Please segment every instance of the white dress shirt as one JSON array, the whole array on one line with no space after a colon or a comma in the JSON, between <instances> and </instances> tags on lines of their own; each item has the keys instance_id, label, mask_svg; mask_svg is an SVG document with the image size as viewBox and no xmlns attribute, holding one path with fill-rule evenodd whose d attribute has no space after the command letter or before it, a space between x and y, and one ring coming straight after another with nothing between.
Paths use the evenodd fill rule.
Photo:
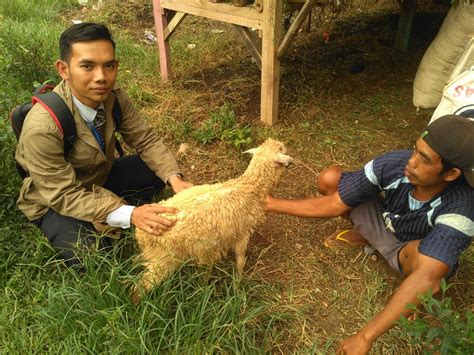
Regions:
<instances>
[{"instance_id":1,"label":"white dress shirt","mask_svg":"<svg viewBox=\"0 0 474 355\"><path fill-rule=\"evenodd\" d=\"M129 205L124 205L109 213L106 219L106 223L110 226L115 227L120 227L124 229L129 228L131 223L131 216L135 206ZM80 102L77 98L73 96L72 98L74 104L83 118L90 128L92 125L98 111L89 107ZM103 102L96 108L104 108Z\"/></svg>"}]
</instances>

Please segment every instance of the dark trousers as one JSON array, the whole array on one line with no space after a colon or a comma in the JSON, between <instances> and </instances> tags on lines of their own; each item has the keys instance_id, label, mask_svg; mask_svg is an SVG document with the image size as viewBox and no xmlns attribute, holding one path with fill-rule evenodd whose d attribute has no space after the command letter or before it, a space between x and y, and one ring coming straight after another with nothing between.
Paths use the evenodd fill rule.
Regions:
<instances>
[{"instance_id":1,"label":"dark trousers","mask_svg":"<svg viewBox=\"0 0 474 355\"><path fill-rule=\"evenodd\" d=\"M75 254L81 247L89 247L98 243L98 248L106 248L111 246L111 239L106 237L98 239L92 234L96 231L91 223L83 221L70 217L61 215L50 209L41 218L34 222L43 232L52 246L59 251L69 266L73 266L81 264L80 257ZM126 200L129 205L139 205L151 202L154 195L160 191L165 187L165 183L144 163L138 155L131 155L122 157L116 160L106 181L104 188L108 189Z\"/></svg>"}]
</instances>

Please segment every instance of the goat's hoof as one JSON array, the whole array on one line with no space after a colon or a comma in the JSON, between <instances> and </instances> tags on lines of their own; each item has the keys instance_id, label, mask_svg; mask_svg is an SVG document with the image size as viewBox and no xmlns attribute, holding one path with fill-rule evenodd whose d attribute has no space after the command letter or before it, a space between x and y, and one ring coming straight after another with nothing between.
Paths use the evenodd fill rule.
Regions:
<instances>
[{"instance_id":1,"label":"goat's hoof","mask_svg":"<svg viewBox=\"0 0 474 355\"><path fill-rule=\"evenodd\" d=\"M140 290L136 289L134 290L133 291L131 297L132 302L136 307L140 302L141 298L141 294Z\"/></svg>"}]
</instances>

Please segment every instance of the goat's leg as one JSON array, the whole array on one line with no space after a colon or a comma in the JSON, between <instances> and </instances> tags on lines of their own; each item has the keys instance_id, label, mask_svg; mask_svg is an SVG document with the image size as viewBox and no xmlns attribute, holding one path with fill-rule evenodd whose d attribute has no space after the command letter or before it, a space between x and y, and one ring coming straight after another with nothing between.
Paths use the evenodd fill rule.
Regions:
<instances>
[{"instance_id":1,"label":"goat's leg","mask_svg":"<svg viewBox=\"0 0 474 355\"><path fill-rule=\"evenodd\" d=\"M145 269L137 285L133 287L132 296L132 300L134 304L138 304L140 300L143 293L148 293L154 286L158 285L173 272L178 268L181 263L180 261L172 257L162 257L156 262L148 262L144 265Z\"/></svg>"},{"instance_id":2,"label":"goat's leg","mask_svg":"<svg viewBox=\"0 0 474 355\"><path fill-rule=\"evenodd\" d=\"M250 236L250 232L236 241L233 248L236 256L236 264L239 278L242 274L244 265L245 265L246 261L246 253L249 240Z\"/></svg>"},{"instance_id":3,"label":"goat's leg","mask_svg":"<svg viewBox=\"0 0 474 355\"><path fill-rule=\"evenodd\" d=\"M201 254L198 258L197 260L197 264L199 265L206 266L206 271L204 275L204 279L207 283L210 280L215 264L220 261L227 256L227 250L215 250L211 251L207 250L206 253Z\"/></svg>"}]
</instances>

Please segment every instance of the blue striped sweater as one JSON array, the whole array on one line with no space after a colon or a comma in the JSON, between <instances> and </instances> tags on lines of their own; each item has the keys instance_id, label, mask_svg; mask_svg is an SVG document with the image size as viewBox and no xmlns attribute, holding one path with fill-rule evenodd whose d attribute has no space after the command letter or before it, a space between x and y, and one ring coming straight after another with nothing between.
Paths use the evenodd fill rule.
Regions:
<instances>
[{"instance_id":1,"label":"blue striped sweater","mask_svg":"<svg viewBox=\"0 0 474 355\"><path fill-rule=\"evenodd\" d=\"M456 265L460 254L469 246L474 235L474 190L464 180L453 182L442 192L428 201L417 201L411 196L413 186L404 174L404 170L411 155L412 151L395 151L376 158L365 165L363 169L353 172L343 174L338 186L338 191L343 202L349 206L354 207L367 200L375 197L379 198L381 211L386 227L394 233L395 237L401 241L407 241L421 239L419 250L421 254L426 255L441 261L452 267Z\"/></svg>"}]
</instances>

